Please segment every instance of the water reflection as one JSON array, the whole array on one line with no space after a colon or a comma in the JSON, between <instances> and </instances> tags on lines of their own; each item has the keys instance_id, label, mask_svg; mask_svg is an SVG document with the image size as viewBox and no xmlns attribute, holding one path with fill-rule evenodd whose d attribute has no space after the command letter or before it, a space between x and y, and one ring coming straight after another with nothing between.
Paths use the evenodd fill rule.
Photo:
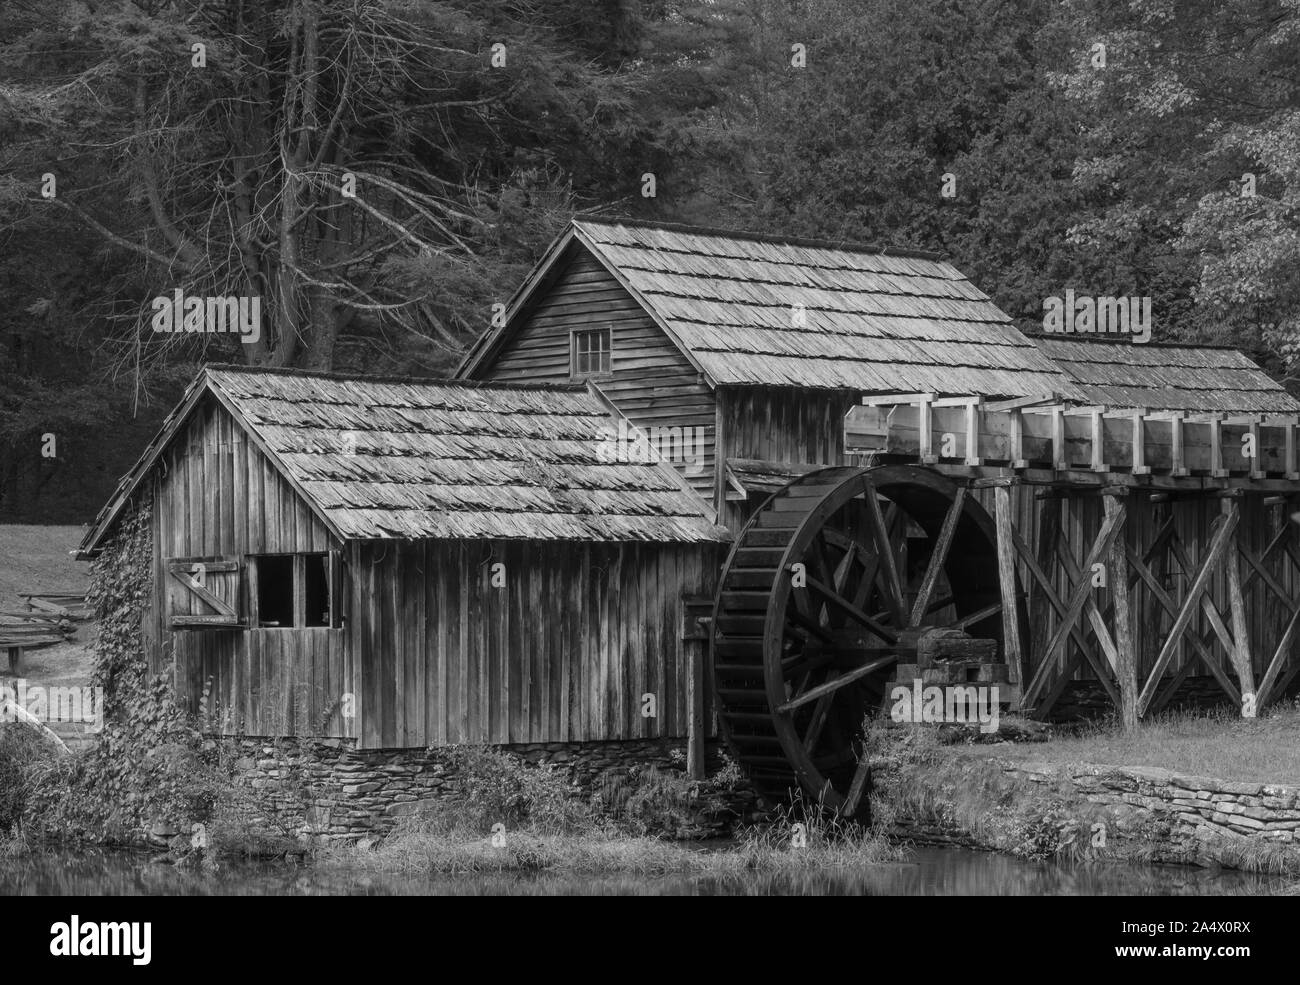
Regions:
<instances>
[{"instance_id":1,"label":"water reflection","mask_svg":"<svg viewBox=\"0 0 1300 985\"><path fill-rule=\"evenodd\" d=\"M1188 895L1269 894L1287 889L1291 879L1171 866L1094 866L1066 868L966 850L917 848L909 861L870 867L793 873L748 873L724 876L581 876L554 874L465 876L461 877L379 874L335 868L256 864L226 865L213 874L179 869L131 853L51 851L0 859L0 895L296 895L694 895Z\"/></svg>"}]
</instances>

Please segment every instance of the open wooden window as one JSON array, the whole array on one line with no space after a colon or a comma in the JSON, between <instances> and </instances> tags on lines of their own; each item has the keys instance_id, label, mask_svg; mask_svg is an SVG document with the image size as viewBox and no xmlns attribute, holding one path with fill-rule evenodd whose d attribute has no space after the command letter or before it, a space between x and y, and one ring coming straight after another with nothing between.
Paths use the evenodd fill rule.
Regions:
<instances>
[{"instance_id":1,"label":"open wooden window","mask_svg":"<svg viewBox=\"0 0 1300 985\"><path fill-rule=\"evenodd\" d=\"M295 554L257 555L249 557L250 600L254 603L252 625L259 628L340 627L341 559L339 551Z\"/></svg>"},{"instance_id":2,"label":"open wooden window","mask_svg":"<svg viewBox=\"0 0 1300 985\"><path fill-rule=\"evenodd\" d=\"M165 602L169 628L175 629L227 629L246 625L242 610L241 578L243 566L237 557L189 557L164 559L167 578Z\"/></svg>"},{"instance_id":3,"label":"open wooden window","mask_svg":"<svg viewBox=\"0 0 1300 985\"><path fill-rule=\"evenodd\" d=\"M604 376L611 372L611 331L609 327L599 329L574 331L571 336L571 376L576 379Z\"/></svg>"}]
</instances>

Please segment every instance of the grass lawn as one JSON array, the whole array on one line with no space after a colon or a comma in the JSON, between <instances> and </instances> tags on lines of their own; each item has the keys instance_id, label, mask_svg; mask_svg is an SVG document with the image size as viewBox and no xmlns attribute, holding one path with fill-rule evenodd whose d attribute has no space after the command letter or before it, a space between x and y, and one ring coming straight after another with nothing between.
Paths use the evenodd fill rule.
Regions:
<instances>
[{"instance_id":1,"label":"grass lawn","mask_svg":"<svg viewBox=\"0 0 1300 985\"><path fill-rule=\"evenodd\" d=\"M1077 733L1060 735L1048 742L997 746L999 756L1026 760L1091 763L1107 765L1163 767L1181 773L1250 782L1263 782L1300 786L1300 711L1293 705L1279 705L1259 719L1243 719L1227 710L1165 716L1141 725L1129 734L1113 723L1089 727ZM970 753L988 755L988 747L972 746Z\"/></svg>"},{"instance_id":2,"label":"grass lawn","mask_svg":"<svg viewBox=\"0 0 1300 985\"><path fill-rule=\"evenodd\" d=\"M24 607L19 592L55 592L86 589L90 579L89 563L74 560L70 553L81 541L84 529L76 526L0 525L0 611L22 611ZM29 651L26 656L25 678L33 683L64 686L86 684L93 668L90 646L96 631L95 622L78 623L75 636L71 641L53 646Z\"/></svg>"}]
</instances>

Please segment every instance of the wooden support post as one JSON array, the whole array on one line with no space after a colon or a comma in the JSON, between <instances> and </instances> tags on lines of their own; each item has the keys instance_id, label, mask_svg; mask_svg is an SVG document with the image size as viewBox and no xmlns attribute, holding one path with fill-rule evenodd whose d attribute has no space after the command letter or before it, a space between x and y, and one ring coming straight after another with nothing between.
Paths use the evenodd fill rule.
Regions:
<instances>
[{"instance_id":1,"label":"wooden support post","mask_svg":"<svg viewBox=\"0 0 1300 985\"><path fill-rule=\"evenodd\" d=\"M1137 408L1133 410L1132 457L1131 470L1134 475L1151 474L1151 467L1145 464L1145 428L1144 419L1147 412L1145 408Z\"/></svg>"},{"instance_id":2,"label":"wooden support post","mask_svg":"<svg viewBox=\"0 0 1300 985\"><path fill-rule=\"evenodd\" d=\"M1170 417L1171 441L1171 474L1176 477L1188 476L1190 470L1186 469L1184 442L1184 413L1176 412Z\"/></svg>"},{"instance_id":3,"label":"wooden support post","mask_svg":"<svg viewBox=\"0 0 1300 985\"><path fill-rule=\"evenodd\" d=\"M1231 610L1233 647L1229 650L1229 656L1238 677L1242 698L1241 717L1252 718L1256 715L1256 691L1254 683L1250 642L1242 588L1237 540L1240 526L1236 521L1239 508L1236 498L1224 498L1220 504L1226 522L1232 522L1235 528L1225 561L1230 606Z\"/></svg>"},{"instance_id":4,"label":"wooden support post","mask_svg":"<svg viewBox=\"0 0 1300 985\"><path fill-rule=\"evenodd\" d=\"M1252 415L1249 427L1249 433L1254 454L1248 460L1250 478L1259 479L1265 478L1266 472L1260 467L1263 460L1263 450L1261 444L1260 424L1262 415Z\"/></svg>"},{"instance_id":5,"label":"wooden support post","mask_svg":"<svg viewBox=\"0 0 1300 985\"><path fill-rule=\"evenodd\" d=\"M932 405L933 395L926 394L921 396L918 402L918 432L919 446L918 450L920 463L928 465L937 463L940 459L933 453L932 438L933 420Z\"/></svg>"},{"instance_id":6,"label":"wooden support post","mask_svg":"<svg viewBox=\"0 0 1300 985\"><path fill-rule=\"evenodd\" d=\"M705 696L707 685L705 678L705 661L703 657L703 643L691 641L685 645L688 666L687 682L688 730L687 757L688 776L692 779L704 779L706 774L705 750L706 744L705 719Z\"/></svg>"},{"instance_id":7,"label":"wooden support post","mask_svg":"<svg viewBox=\"0 0 1300 985\"><path fill-rule=\"evenodd\" d=\"M1300 480L1300 466L1297 462L1297 442L1296 437L1297 425L1294 421L1285 425L1285 458L1284 469L1286 478L1293 481Z\"/></svg>"},{"instance_id":8,"label":"wooden support post","mask_svg":"<svg viewBox=\"0 0 1300 985\"><path fill-rule=\"evenodd\" d=\"M1023 411L1019 408L1015 408L1009 411L1010 417L1010 464L1013 469L1020 469L1028 467L1028 462L1024 454L1024 424Z\"/></svg>"},{"instance_id":9,"label":"wooden support post","mask_svg":"<svg viewBox=\"0 0 1300 985\"><path fill-rule=\"evenodd\" d=\"M966 449L965 464L969 466L978 466L983 464L979 454L979 426L982 414L982 398L975 398L968 402L965 409Z\"/></svg>"},{"instance_id":10,"label":"wooden support post","mask_svg":"<svg viewBox=\"0 0 1300 985\"><path fill-rule=\"evenodd\" d=\"M1113 491L1108 491L1104 498L1105 515L1109 519L1114 518L1121 530L1109 553L1110 580L1113 599L1113 635L1116 652L1116 676L1121 700L1120 711L1124 729L1134 729L1138 723L1138 707L1137 657L1131 620L1132 614L1130 605L1128 568L1123 527L1126 519L1125 501Z\"/></svg>"},{"instance_id":11,"label":"wooden support post","mask_svg":"<svg viewBox=\"0 0 1300 985\"><path fill-rule=\"evenodd\" d=\"M1055 547L1060 535L1060 520L1064 502L1059 496L1040 501L1038 509L1036 566L1045 573L1052 572ZM1051 592L1034 577L1031 581L1029 604L1031 638L1029 652L1032 658L1040 653L1052 631L1050 614L1041 604L1049 599ZM1032 674L1033 666L1025 668Z\"/></svg>"},{"instance_id":12,"label":"wooden support post","mask_svg":"<svg viewBox=\"0 0 1300 985\"><path fill-rule=\"evenodd\" d=\"M1001 612L1004 641L1004 659L1008 669L1009 682L1015 686L1022 682L1023 651L1020 629L1015 565L1016 553L1013 535L1009 483L996 486L994 490L999 582L1002 604Z\"/></svg>"},{"instance_id":13,"label":"wooden support post","mask_svg":"<svg viewBox=\"0 0 1300 985\"><path fill-rule=\"evenodd\" d=\"M1214 478L1222 478L1228 475L1223 465L1222 432L1222 415L1218 413L1212 413L1209 418L1210 456L1210 476Z\"/></svg>"},{"instance_id":14,"label":"wooden support post","mask_svg":"<svg viewBox=\"0 0 1300 985\"><path fill-rule=\"evenodd\" d=\"M1093 408L1090 415L1091 421L1091 446L1090 467L1093 472L1104 473L1109 472L1109 467L1106 462L1104 451L1104 408Z\"/></svg>"},{"instance_id":15,"label":"wooden support post","mask_svg":"<svg viewBox=\"0 0 1300 985\"><path fill-rule=\"evenodd\" d=\"M1060 471L1068 468L1065 449L1064 409L1060 405L1051 407L1051 436L1053 469Z\"/></svg>"}]
</instances>

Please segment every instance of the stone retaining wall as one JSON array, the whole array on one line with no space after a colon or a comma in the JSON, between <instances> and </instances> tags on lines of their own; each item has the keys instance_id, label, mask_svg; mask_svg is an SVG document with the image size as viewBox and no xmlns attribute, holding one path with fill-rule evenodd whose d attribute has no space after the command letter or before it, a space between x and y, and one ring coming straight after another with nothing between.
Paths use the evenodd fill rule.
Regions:
<instances>
[{"instance_id":1,"label":"stone retaining wall","mask_svg":"<svg viewBox=\"0 0 1300 985\"><path fill-rule=\"evenodd\" d=\"M238 780L257 793L251 825L265 831L323 841L352 840L383 835L401 818L414 813L434 799L459 796L458 778L447 762L446 750L356 750L354 740L332 739L301 740L242 738L238 742ZM599 779L654 765L662 771L683 772L684 746L663 739L611 742L527 744L494 747L534 764L550 763L566 771L577 796L589 797ZM734 790L703 799L683 830L654 832L675 837L725 836L737 821L753 819L756 799L747 785L741 784ZM715 742L707 750L708 772L711 776L724 766ZM165 839L167 832L157 832L155 840Z\"/></svg>"},{"instance_id":2,"label":"stone retaining wall","mask_svg":"<svg viewBox=\"0 0 1300 985\"><path fill-rule=\"evenodd\" d=\"M1174 837L1208 840L1220 837L1255 838L1290 844L1297 841L1296 831L1300 828L1300 788L1271 784L1226 781L1208 777L1178 774L1162 768L1055 764L998 760L997 764L1008 774L1039 783L1059 784L1064 782L1090 803L1139 809L1175 826Z\"/></svg>"},{"instance_id":3,"label":"stone retaining wall","mask_svg":"<svg viewBox=\"0 0 1300 985\"><path fill-rule=\"evenodd\" d=\"M1105 849L1088 856L1232 867L1263 867L1300 871L1300 787L1224 780L1176 773L1162 768L1050 763L993 758L971 762L972 768L993 769L1008 779L1007 791L1018 781L1031 783L1037 797L1011 795L1006 816L1032 808L1066 825L1086 812L1090 824L1070 835L1085 846L1094 833L1090 823L1100 823L1105 829ZM946 809L947 799L939 787L931 809L922 816L904 807L896 818L890 834L919 842L1005 851L1012 850L995 823L975 832L956 821L957 811Z\"/></svg>"}]
</instances>

